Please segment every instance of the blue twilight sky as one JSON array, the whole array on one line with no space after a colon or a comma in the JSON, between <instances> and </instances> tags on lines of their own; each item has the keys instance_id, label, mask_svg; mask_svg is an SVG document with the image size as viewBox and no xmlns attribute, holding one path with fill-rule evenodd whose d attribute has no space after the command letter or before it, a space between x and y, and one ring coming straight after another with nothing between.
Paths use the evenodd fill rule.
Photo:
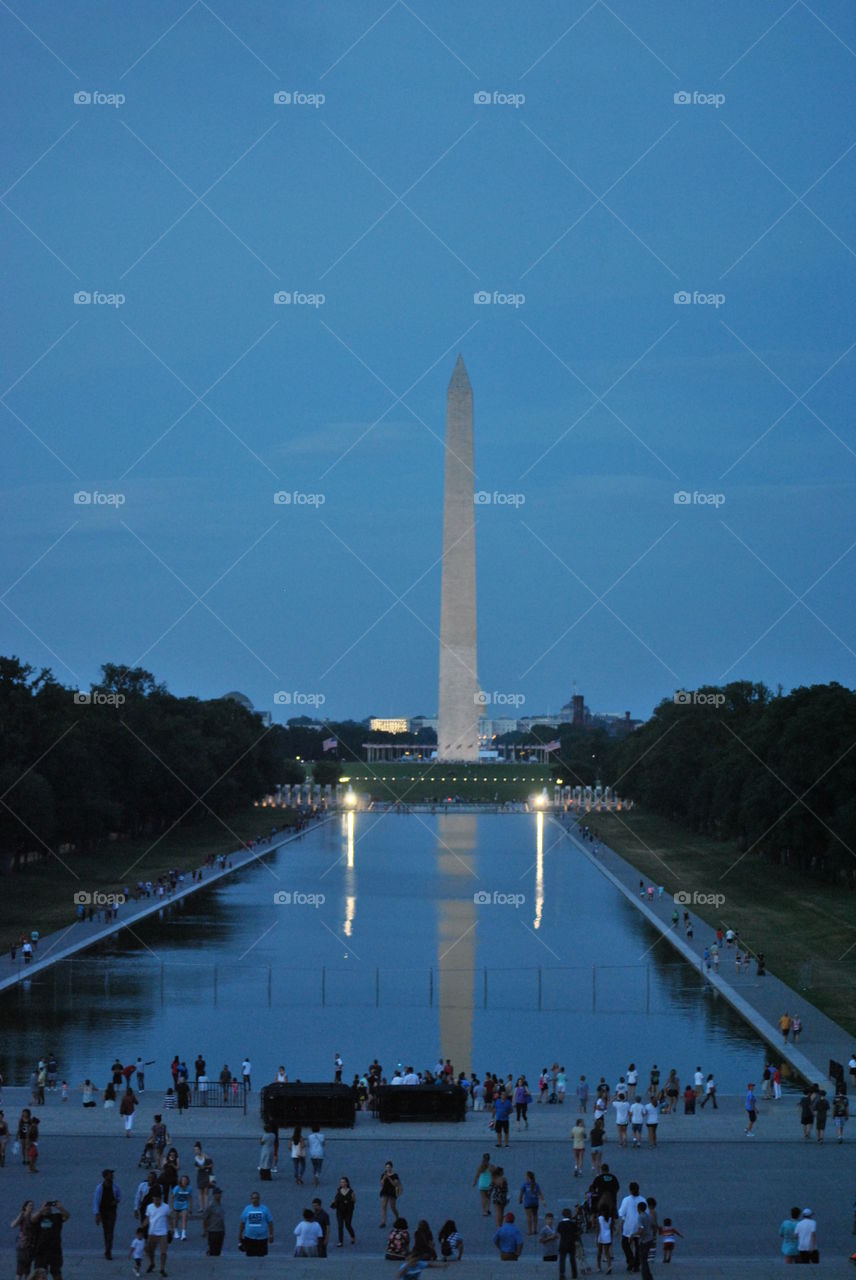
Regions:
<instances>
[{"instance_id":1,"label":"blue twilight sky","mask_svg":"<svg viewBox=\"0 0 856 1280\"><path fill-rule=\"evenodd\" d=\"M852 416L856 229L854 225L856 20L845 1L577 0L276 3L272 0L148 0L143 4L17 0L0 8L6 136L3 163L3 568L0 648L86 687L106 660L147 666L175 692L214 696L236 687L283 720L295 709L273 703L276 690L323 696L327 716L436 713L445 388L460 350L475 388L477 488L492 500L476 506L481 680L486 691L522 694L527 712L558 708L575 682L593 709L645 715L674 688L743 677L786 685L854 678L853 605L856 445ZM77 494L120 495L125 501L75 503ZM78 292L109 299L75 304Z\"/></svg>"}]
</instances>

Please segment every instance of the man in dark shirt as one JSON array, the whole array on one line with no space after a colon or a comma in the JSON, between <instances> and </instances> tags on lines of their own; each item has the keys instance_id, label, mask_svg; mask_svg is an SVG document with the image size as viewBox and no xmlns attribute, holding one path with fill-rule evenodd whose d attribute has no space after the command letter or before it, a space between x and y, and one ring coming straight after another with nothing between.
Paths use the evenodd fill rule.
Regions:
<instances>
[{"instance_id":1,"label":"man in dark shirt","mask_svg":"<svg viewBox=\"0 0 856 1280\"><path fill-rule=\"evenodd\" d=\"M814 1107L815 1126L817 1134L817 1142L823 1143L828 1114L830 1107L825 1090L821 1090L820 1094L815 1102Z\"/></svg>"},{"instance_id":2,"label":"man in dark shirt","mask_svg":"<svg viewBox=\"0 0 856 1280\"><path fill-rule=\"evenodd\" d=\"M69 1217L69 1213L58 1200L44 1201L39 1209L31 1213L30 1220L34 1228L34 1249L32 1262L36 1269L43 1268L50 1273L53 1280L62 1280L62 1226Z\"/></svg>"},{"instance_id":3,"label":"man in dark shirt","mask_svg":"<svg viewBox=\"0 0 856 1280\"><path fill-rule=\"evenodd\" d=\"M647 1201L640 1199L637 1206L638 1213L637 1222L637 1234L639 1242L639 1255L642 1280L652 1280L649 1262L649 1253L655 1242L655 1231L653 1221L647 1205Z\"/></svg>"},{"instance_id":4,"label":"man in dark shirt","mask_svg":"<svg viewBox=\"0 0 856 1280\"><path fill-rule=\"evenodd\" d=\"M312 1202L312 1208L314 1220L321 1226L323 1233L323 1237L317 1242L318 1258L327 1257L327 1244L329 1239L330 1217L323 1207L321 1199L316 1197Z\"/></svg>"},{"instance_id":5,"label":"man in dark shirt","mask_svg":"<svg viewBox=\"0 0 856 1280\"><path fill-rule=\"evenodd\" d=\"M114 1170L105 1168L102 1173L102 1180L97 1186L94 1193L93 1208L96 1226L100 1225L103 1231L105 1251L105 1258L109 1261L112 1257L112 1249L118 1206L121 1199L121 1192L118 1185L114 1183Z\"/></svg>"},{"instance_id":6,"label":"man in dark shirt","mask_svg":"<svg viewBox=\"0 0 856 1280\"><path fill-rule=\"evenodd\" d=\"M603 1164L601 1172L592 1182L589 1189L591 1208L598 1213L602 1212L614 1219L617 1215L617 1198L620 1187L619 1179L610 1172L609 1164Z\"/></svg>"},{"instance_id":7,"label":"man in dark shirt","mask_svg":"<svg viewBox=\"0 0 856 1280\"><path fill-rule=\"evenodd\" d=\"M577 1280L578 1275L576 1257L577 1245L579 1238L579 1230L576 1222L569 1207L565 1207L556 1228L559 1238L558 1251L560 1280L564 1280L566 1272L566 1259L569 1259L572 1280Z\"/></svg>"}]
</instances>

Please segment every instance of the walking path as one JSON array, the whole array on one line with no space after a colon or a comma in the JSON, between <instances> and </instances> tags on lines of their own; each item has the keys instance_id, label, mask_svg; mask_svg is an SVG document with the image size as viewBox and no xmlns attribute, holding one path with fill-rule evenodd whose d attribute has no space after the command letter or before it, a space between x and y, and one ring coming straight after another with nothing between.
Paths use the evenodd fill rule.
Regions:
<instances>
[{"instance_id":1,"label":"walking path","mask_svg":"<svg viewBox=\"0 0 856 1280\"><path fill-rule=\"evenodd\" d=\"M830 1058L845 1067L853 1050L854 1039L846 1030L818 1010L805 998L769 972L759 978L754 960L748 973L735 974L734 950L723 946L720 957L720 973L705 969L703 952L715 935L711 925L690 911L694 937L686 939L682 921L685 905L676 903L672 895L654 896L653 903L639 894L640 872L623 857L601 842L596 855L593 844L576 835L577 818L572 818L572 826L561 823L570 842L602 872L684 958L697 967L704 977L772 1047L771 1061L785 1060L806 1081L827 1082ZM784 1043L778 1024L780 1015L799 1013L804 1024L799 1044ZM680 918L677 928L672 923L672 913L677 908ZM727 919L723 919L723 929L728 927Z\"/></svg>"},{"instance_id":2,"label":"walking path","mask_svg":"<svg viewBox=\"0 0 856 1280\"><path fill-rule=\"evenodd\" d=\"M198 868L202 878L190 881L170 895L132 900L120 905L118 918L107 923L96 920L75 921L66 928L41 937L30 964L25 964L19 947L14 963L8 951L0 957L0 992L92 946L110 939L124 930L134 933L131 926L149 917L170 909L194 893L275 852L321 826L327 819L322 819L296 832L283 832L256 843L252 849L241 849L228 854L223 869L216 863L209 867ZM70 893L69 914L74 913L73 893Z\"/></svg>"}]
</instances>

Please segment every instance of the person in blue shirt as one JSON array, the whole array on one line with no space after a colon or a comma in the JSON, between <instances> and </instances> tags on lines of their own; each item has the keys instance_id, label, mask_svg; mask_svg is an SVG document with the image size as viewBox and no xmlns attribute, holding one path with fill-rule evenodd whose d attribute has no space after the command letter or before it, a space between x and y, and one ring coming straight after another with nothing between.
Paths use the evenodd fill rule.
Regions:
<instances>
[{"instance_id":1,"label":"person in blue shirt","mask_svg":"<svg viewBox=\"0 0 856 1280\"><path fill-rule=\"evenodd\" d=\"M503 1146L502 1138L504 1133L506 1148L509 1144L509 1119L513 1106L511 1098L505 1092L501 1092L494 1105L494 1124L497 1141L495 1146L499 1147Z\"/></svg>"},{"instance_id":2,"label":"person in blue shirt","mask_svg":"<svg viewBox=\"0 0 856 1280\"><path fill-rule=\"evenodd\" d=\"M241 1215L239 1227L239 1244L246 1256L266 1256L268 1252L268 1245L273 1243L274 1237L273 1218L267 1206L261 1203L259 1191L252 1191L250 1198L250 1204L246 1206Z\"/></svg>"},{"instance_id":3,"label":"person in blue shirt","mask_svg":"<svg viewBox=\"0 0 856 1280\"><path fill-rule=\"evenodd\" d=\"M521 1255L524 1245L524 1237L515 1223L514 1214L510 1212L505 1215L503 1224L495 1234L493 1238L494 1246L499 1250L501 1260L517 1260Z\"/></svg>"}]
</instances>

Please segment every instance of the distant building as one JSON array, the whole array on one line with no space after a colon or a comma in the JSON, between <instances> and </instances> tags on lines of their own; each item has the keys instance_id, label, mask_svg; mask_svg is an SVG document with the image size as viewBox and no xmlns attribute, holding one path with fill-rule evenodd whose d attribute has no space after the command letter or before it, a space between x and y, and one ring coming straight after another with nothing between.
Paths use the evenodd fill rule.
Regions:
<instances>
[{"instance_id":1,"label":"distant building","mask_svg":"<svg viewBox=\"0 0 856 1280\"><path fill-rule=\"evenodd\" d=\"M259 717L262 723L266 727L270 726L272 722L271 712L265 711L259 711L255 709L250 699L246 695L239 691L232 691L222 696L223 700L230 700L237 703L253 714Z\"/></svg>"},{"instance_id":2,"label":"distant building","mask_svg":"<svg viewBox=\"0 0 856 1280\"><path fill-rule=\"evenodd\" d=\"M369 729L373 732L380 732L394 734L404 734L410 731L411 723L407 717L372 717L369 722Z\"/></svg>"},{"instance_id":3,"label":"distant building","mask_svg":"<svg viewBox=\"0 0 856 1280\"><path fill-rule=\"evenodd\" d=\"M410 719L410 728L413 733L417 733L421 730L426 729L431 729L436 733L438 726L438 717L418 716Z\"/></svg>"}]
</instances>

